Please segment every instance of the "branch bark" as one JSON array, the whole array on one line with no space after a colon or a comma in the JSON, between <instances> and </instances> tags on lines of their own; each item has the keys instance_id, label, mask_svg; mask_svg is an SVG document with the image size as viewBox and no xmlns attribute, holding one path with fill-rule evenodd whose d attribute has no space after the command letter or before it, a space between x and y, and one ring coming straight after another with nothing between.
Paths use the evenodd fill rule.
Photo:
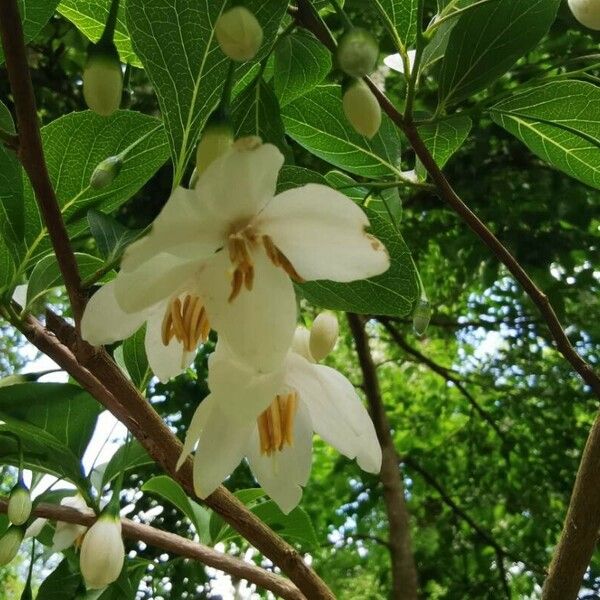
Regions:
<instances>
[{"instance_id":1,"label":"branch bark","mask_svg":"<svg viewBox=\"0 0 600 600\"><path fill-rule=\"evenodd\" d=\"M287 600L305 600L305 598L295 586L283 578L270 572L232 556L217 551L212 548L168 532L123 518L122 523L123 536L133 540L140 541L178 556L195 560L207 566L215 568L238 578L242 578ZM80 511L69 507L46 503L39 503L32 511L33 516L52 520L78 524L89 527L96 521L97 516L92 510ZM8 508L8 500L0 498L0 513L6 513Z\"/></svg>"},{"instance_id":2,"label":"branch bark","mask_svg":"<svg viewBox=\"0 0 600 600\"><path fill-rule=\"evenodd\" d=\"M21 330L30 342L51 358L122 422L140 442L152 458L172 477L179 482L190 496L195 497L191 459L187 460L179 471L174 470L181 451L182 445L147 401L123 374L107 353L102 349L92 347L80 338L75 328L53 313L47 312L47 330L33 316L28 316L21 325ZM203 502L211 508L287 575L304 595L312 600L334 600L334 596L325 584L303 560L301 555L252 513L227 490L221 486Z\"/></svg>"},{"instance_id":3,"label":"branch bark","mask_svg":"<svg viewBox=\"0 0 600 600\"><path fill-rule=\"evenodd\" d=\"M364 388L377 435L382 449L382 468L379 476L383 487L384 500L389 522L389 533L388 540L392 569L392 597L396 600L416 600L418 596L418 584L416 568L412 554L409 517L404 496L404 487L400 470L400 459L396 451L391 434L390 427L382 400L375 367L372 358L363 322L358 315L348 313L347 318L354 340L359 361L363 376Z\"/></svg>"},{"instance_id":4,"label":"branch bark","mask_svg":"<svg viewBox=\"0 0 600 600\"><path fill-rule=\"evenodd\" d=\"M14 101L17 120L18 140L18 156L30 180L46 227L52 242L69 297L73 314L78 324L85 305L85 298L81 291L81 282L75 258L47 169L42 145L35 100L28 64L20 14L16 0L1 0L0 5L0 35L5 56L6 66Z\"/></svg>"}]
</instances>

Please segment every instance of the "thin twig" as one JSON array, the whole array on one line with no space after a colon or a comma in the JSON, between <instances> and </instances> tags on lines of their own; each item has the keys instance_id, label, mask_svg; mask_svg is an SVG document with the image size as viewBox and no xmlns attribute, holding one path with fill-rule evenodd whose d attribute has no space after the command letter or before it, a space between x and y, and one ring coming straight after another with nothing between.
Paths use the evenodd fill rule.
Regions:
<instances>
[{"instance_id":1,"label":"thin twig","mask_svg":"<svg viewBox=\"0 0 600 600\"><path fill-rule=\"evenodd\" d=\"M208 546L189 540L178 535L127 519L122 517L122 530L124 537L147 544L178 556L191 559L239 578L242 578L283 598L290 600L305 600L305 598L291 582L275 574L228 554L219 552ZM96 521L97 516L91 509L79 510L69 507L46 503L40 503L32 510L32 516L39 518L46 518L51 520L79 524L89 527ZM0 513L6 513L8 506L7 499L0 498Z\"/></svg>"}]
</instances>

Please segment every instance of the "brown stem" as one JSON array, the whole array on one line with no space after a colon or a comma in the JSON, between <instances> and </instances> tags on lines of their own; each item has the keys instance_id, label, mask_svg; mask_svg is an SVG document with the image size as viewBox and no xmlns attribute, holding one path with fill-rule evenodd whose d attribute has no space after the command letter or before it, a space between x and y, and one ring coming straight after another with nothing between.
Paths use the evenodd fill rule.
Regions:
<instances>
[{"instance_id":1,"label":"brown stem","mask_svg":"<svg viewBox=\"0 0 600 600\"><path fill-rule=\"evenodd\" d=\"M192 462L189 458L178 472L174 469L183 446L148 402L126 378L104 349L92 347L82 340L74 328L55 314L48 312L46 317L48 330L30 315L20 325L20 329L31 342L64 369L85 389L118 418L139 441L153 459L174 479L179 482L190 496L196 496L193 487ZM221 486L203 502L211 508L287 575L307 598L318 600L334 600L333 595L324 582L304 562L301 555L252 513L228 491Z\"/></svg>"},{"instance_id":2,"label":"brown stem","mask_svg":"<svg viewBox=\"0 0 600 600\"><path fill-rule=\"evenodd\" d=\"M178 556L191 559L213 568L220 570L237 578L242 578L283 598L290 600L305 600L305 596L301 594L295 586L285 579L270 572L232 556L174 534L146 525L122 518L122 529L124 537L134 540L140 541ZM96 521L97 515L91 510L82 511L69 507L46 503L40 503L32 510L32 516L57 521L79 524L89 527ZM0 498L0 513L7 513L8 500Z\"/></svg>"},{"instance_id":3,"label":"brown stem","mask_svg":"<svg viewBox=\"0 0 600 600\"><path fill-rule=\"evenodd\" d=\"M395 448L381 395L375 367L372 358L363 322L358 315L348 313L347 318L354 340L363 377L364 389L377 435L382 449L382 465L379 477L383 487L384 500L389 522L388 544L392 566L392 597L396 600L416 600L418 596L418 587L417 574L411 549L411 542L409 516L404 496L404 487L400 470L400 460Z\"/></svg>"},{"instance_id":4,"label":"brown stem","mask_svg":"<svg viewBox=\"0 0 600 600\"><path fill-rule=\"evenodd\" d=\"M0 5L0 34L16 112L19 144L18 155L32 185L45 224L49 233L69 296L74 317L78 323L86 303L81 291L81 282L75 258L47 169L42 145L34 94L29 70L21 20L18 7L17 0L1 0Z\"/></svg>"}]
</instances>

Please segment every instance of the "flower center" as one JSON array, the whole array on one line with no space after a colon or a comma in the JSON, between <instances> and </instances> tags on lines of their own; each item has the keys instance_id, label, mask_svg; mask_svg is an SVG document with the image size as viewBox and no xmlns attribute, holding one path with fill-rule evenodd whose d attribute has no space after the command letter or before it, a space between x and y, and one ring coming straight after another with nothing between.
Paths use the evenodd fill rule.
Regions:
<instances>
[{"instance_id":1,"label":"flower center","mask_svg":"<svg viewBox=\"0 0 600 600\"><path fill-rule=\"evenodd\" d=\"M187 294L183 300L179 297L172 298L168 305L162 322L161 333L163 345L167 346L173 337L183 344L185 351L191 352L195 350L199 343L204 343L208 338L210 331L210 326L204 306L199 296L192 294Z\"/></svg>"},{"instance_id":2,"label":"flower center","mask_svg":"<svg viewBox=\"0 0 600 600\"><path fill-rule=\"evenodd\" d=\"M296 392L292 392L284 395L277 395L273 403L257 418L257 424L259 433L260 447L261 454L271 456L274 452L283 450L284 447L293 445L293 431L294 419L297 408L297 396Z\"/></svg>"},{"instance_id":3,"label":"flower center","mask_svg":"<svg viewBox=\"0 0 600 600\"><path fill-rule=\"evenodd\" d=\"M248 291L252 290L254 279L254 263L252 257L252 250L261 243L268 257L275 266L283 269L292 280L300 283L304 281L284 254L276 246L270 236L266 235L258 236L251 226L247 226L242 229L229 235L228 242L228 248L230 259L234 267L229 302L233 301L239 294L244 286Z\"/></svg>"}]
</instances>

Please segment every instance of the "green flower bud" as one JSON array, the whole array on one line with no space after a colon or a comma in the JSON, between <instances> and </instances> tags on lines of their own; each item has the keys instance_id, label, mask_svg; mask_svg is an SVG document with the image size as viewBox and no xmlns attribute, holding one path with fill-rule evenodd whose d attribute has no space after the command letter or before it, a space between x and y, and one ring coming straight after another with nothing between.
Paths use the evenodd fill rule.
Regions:
<instances>
[{"instance_id":1,"label":"green flower bud","mask_svg":"<svg viewBox=\"0 0 600 600\"><path fill-rule=\"evenodd\" d=\"M7 514L11 523L18 526L24 524L28 519L31 513L32 503L30 493L27 487L22 482L18 482L14 487L11 492L9 500Z\"/></svg>"},{"instance_id":2,"label":"green flower bud","mask_svg":"<svg viewBox=\"0 0 600 600\"><path fill-rule=\"evenodd\" d=\"M420 299L413 313L413 327L414 331L418 336L422 336L426 331L429 324L432 312L430 304L427 300Z\"/></svg>"},{"instance_id":3,"label":"green flower bud","mask_svg":"<svg viewBox=\"0 0 600 600\"><path fill-rule=\"evenodd\" d=\"M353 79L349 85L345 86L343 93L343 109L347 119L351 124L355 131L364 136L371 138L377 133L380 127L382 118L380 105L372 92L364 81L360 79Z\"/></svg>"},{"instance_id":4,"label":"green flower bud","mask_svg":"<svg viewBox=\"0 0 600 600\"><path fill-rule=\"evenodd\" d=\"M568 0L568 4L573 15L581 24L590 29L595 30L600 30L600 0Z\"/></svg>"},{"instance_id":5,"label":"green flower bud","mask_svg":"<svg viewBox=\"0 0 600 600\"><path fill-rule=\"evenodd\" d=\"M111 184L118 175L122 167L123 161L122 157L120 155L116 155L107 158L97 165L90 178L90 185L92 188L99 189L106 187Z\"/></svg>"},{"instance_id":6,"label":"green flower bud","mask_svg":"<svg viewBox=\"0 0 600 600\"><path fill-rule=\"evenodd\" d=\"M24 529L21 527L12 525L0 539L0 566L4 566L10 563L16 556L18 552L24 536Z\"/></svg>"},{"instance_id":7,"label":"green flower bud","mask_svg":"<svg viewBox=\"0 0 600 600\"><path fill-rule=\"evenodd\" d=\"M89 44L88 49L88 55L83 74L83 95L88 107L101 116L108 116L118 109L122 100L123 80L121 66L116 48L113 43L105 44Z\"/></svg>"},{"instance_id":8,"label":"green flower bud","mask_svg":"<svg viewBox=\"0 0 600 600\"><path fill-rule=\"evenodd\" d=\"M321 312L315 319L312 327L310 331L309 346L310 353L316 362L323 360L333 349L339 336L339 325L336 316L330 312Z\"/></svg>"},{"instance_id":9,"label":"green flower bud","mask_svg":"<svg viewBox=\"0 0 600 600\"><path fill-rule=\"evenodd\" d=\"M360 78L370 74L375 70L379 54L379 49L378 44L372 34L365 30L360 28L352 28L345 32L339 40L336 55L338 65L341 70L351 77Z\"/></svg>"},{"instance_id":10,"label":"green flower bud","mask_svg":"<svg viewBox=\"0 0 600 600\"><path fill-rule=\"evenodd\" d=\"M203 133L197 148L196 159L196 172L198 177L203 173L210 164L228 151L232 146L234 139L233 130L231 126L228 122L219 122L221 123L208 124Z\"/></svg>"},{"instance_id":11,"label":"green flower bud","mask_svg":"<svg viewBox=\"0 0 600 600\"><path fill-rule=\"evenodd\" d=\"M215 26L215 35L222 50L229 58L241 62L250 60L255 57L263 41L263 30L253 13L243 6L236 6L222 14L218 19Z\"/></svg>"}]
</instances>

